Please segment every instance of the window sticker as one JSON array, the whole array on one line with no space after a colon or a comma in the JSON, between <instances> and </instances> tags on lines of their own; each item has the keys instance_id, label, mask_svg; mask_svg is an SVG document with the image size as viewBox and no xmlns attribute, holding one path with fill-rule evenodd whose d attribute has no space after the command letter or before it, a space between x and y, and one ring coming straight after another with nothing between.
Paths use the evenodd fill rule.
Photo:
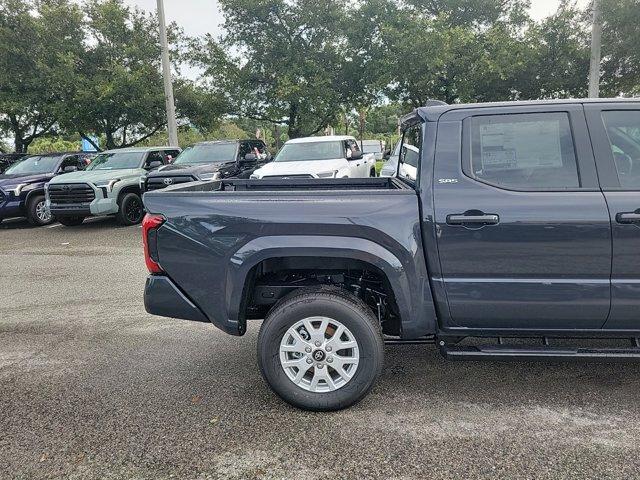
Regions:
<instances>
[{"instance_id":1,"label":"window sticker","mask_svg":"<svg viewBox=\"0 0 640 480\"><path fill-rule=\"evenodd\" d=\"M483 171L509 170L533 168L562 167L561 132L560 122L556 120L545 120L543 121L535 121L504 123L496 123L480 125L481 162Z\"/></svg>"}]
</instances>

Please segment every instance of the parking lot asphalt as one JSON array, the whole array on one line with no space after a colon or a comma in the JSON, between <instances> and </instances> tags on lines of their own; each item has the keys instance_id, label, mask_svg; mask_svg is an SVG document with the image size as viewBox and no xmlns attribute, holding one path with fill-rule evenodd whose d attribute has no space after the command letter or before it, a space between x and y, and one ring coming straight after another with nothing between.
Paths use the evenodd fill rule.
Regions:
<instances>
[{"instance_id":1,"label":"parking lot asphalt","mask_svg":"<svg viewBox=\"0 0 640 480\"><path fill-rule=\"evenodd\" d=\"M451 363L443 360L432 346L387 346L386 367L378 385L364 401L349 410L329 414L301 412L283 403L266 387L257 370L255 344L259 323L251 324L246 337L229 337L210 325L153 317L145 313L141 297L146 276L139 227L118 228L113 220L97 220L78 227L32 228L20 220L0 224L0 478L404 478L640 478L640 364L530 362Z\"/></svg>"}]
</instances>

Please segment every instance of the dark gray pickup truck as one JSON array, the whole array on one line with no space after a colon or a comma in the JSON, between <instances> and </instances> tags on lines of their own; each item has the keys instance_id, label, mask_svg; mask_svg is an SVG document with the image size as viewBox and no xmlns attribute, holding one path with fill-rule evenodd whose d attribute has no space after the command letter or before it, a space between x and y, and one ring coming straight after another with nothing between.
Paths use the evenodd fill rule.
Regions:
<instances>
[{"instance_id":1,"label":"dark gray pickup truck","mask_svg":"<svg viewBox=\"0 0 640 480\"><path fill-rule=\"evenodd\" d=\"M144 194L148 214L144 223L145 256L150 271L145 292L146 311L158 315L212 323L231 335L244 335L248 319L264 319L258 337L258 361L265 380L282 399L304 409L331 410L350 406L367 394L383 368L383 342L436 343L446 357L454 359L505 358L569 358L640 359L640 101L616 99L452 105L433 102L402 119L403 139L396 178L313 180L227 180L195 183Z\"/></svg>"}]
</instances>

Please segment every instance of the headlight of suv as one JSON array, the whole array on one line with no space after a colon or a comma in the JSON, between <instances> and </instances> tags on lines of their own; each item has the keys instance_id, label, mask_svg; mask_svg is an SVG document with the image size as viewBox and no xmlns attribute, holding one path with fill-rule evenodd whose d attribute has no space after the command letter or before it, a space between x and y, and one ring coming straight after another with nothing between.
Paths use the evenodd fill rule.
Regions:
<instances>
[{"instance_id":1,"label":"headlight of suv","mask_svg":"<svg viewBox=\"0 0 640 480\"><path fill-rule=\"evenodd\" d=\"M261 178L257 175L253 174L251 174L249 178L250 179L259 179Z\"/></svg>"},{"instance_id":2,"label":"headlight of suv","mask_svg":"<svg viewBox=\"0 0 640 480\"><path fill-rule=\"evenodd\" d=\"M221 175L220 172L215 172L211 173L205 173L198 175L199 180L203 181L212 180L216 180L220 179Z\"/></svg>"},{"instance_id":3,"label":"headlight of suv","mask_svg":"<svg viewBox=\"0 0 640 480\"><path fill-rule=\"evenodd\" d=\"M317 174L317 177L320 178L335 178L336 173L337 175L338 170L333 170L335 171L326 172L322 172Z\"/></svg>"},{"instance_id":4,"label":"headlight of suv","mask_svg":"<svg viewBox=\"0 0 640 480\"><path fill-rule=\"evenodd\" d=\"M107 193L112 191L115 184L121 180L122 179L114 179L105 184L97 185L95 186L98 188L105 189Z\"/></svg>"},{"instance_id":5,"label":"headlight of suv","mask_svg":"<svg viewBox=\"0 0 640 480\"><path fill-rule=\"evenodd\" d=\"M13 193L14 196L18 197L21 193L23 191L33 188L33 184L19 184L12 189L8 189L9 192Z\"/></svg>"}]
</instances>

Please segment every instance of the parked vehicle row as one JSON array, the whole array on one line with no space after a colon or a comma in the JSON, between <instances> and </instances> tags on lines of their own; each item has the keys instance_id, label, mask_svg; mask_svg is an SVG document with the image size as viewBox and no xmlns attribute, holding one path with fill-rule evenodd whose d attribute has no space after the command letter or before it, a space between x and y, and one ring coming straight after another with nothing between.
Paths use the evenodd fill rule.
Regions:
<instances>
[{"instance_id":1,"label":"parked vehicle row","mask_svg":"<svg viewBox=\"0 0 640 480\"><path fill-rule=\"evenodd\" d=\"M147 192L189 182L235 178L351 178L375 176L375 153L363 154L355 138L350 136L331 136L295 139L287 141L274 160L262 140L232 140L200 142L182 151L178 148L168 147L129 148L99 152L88 166L89 154L75 152L30 156L9 168L5 175L0 175L0 219L25 215L33 225L45 225L56 220L67 226L78 226L88 217L113 215L123 225L132 225L140 222L144 214L142 195Z\"/></svg>"},{"instance_id":2,"label":"parked vehicle row","mask_svg":"<svg viewBox=\"0 0 640 480\"><path fill-rule=\"evenodd\" d=\"M367 395L382 370L384 334L398 342L435 343L449 359L551 358L640 360L640 100L605 99L465 105L444 105L437 101L404 117L396 177L310 180L280 173L257 181L232 179L172 187L170 192L149 192L144 199L148 213L143 224L145 258L150 273L143 296L148 313L209 323L232 335L244 335L250 319L264 319L258 337L258 361L263 377L278 395L295 406L313 410L333 410L348 407ZM585 338L608 339L598 346L582 343ZM336 155L317 146L327 159Z\"/></svg>"}]
</instances>

